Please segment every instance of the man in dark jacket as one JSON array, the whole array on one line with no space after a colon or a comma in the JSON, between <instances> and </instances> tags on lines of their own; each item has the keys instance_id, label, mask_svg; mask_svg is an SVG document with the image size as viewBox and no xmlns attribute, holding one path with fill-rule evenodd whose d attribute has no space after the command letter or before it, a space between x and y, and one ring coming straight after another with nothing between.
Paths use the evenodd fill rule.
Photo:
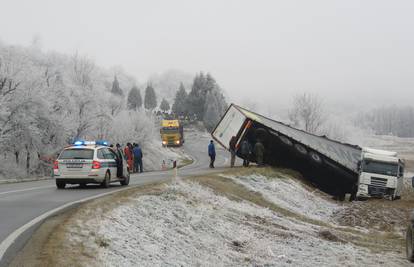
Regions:
<instances>
[{"instance_id":1,"label":"man in dark jacket","mask_svg":"<svg viewBox=\"0 0 414 267\"><path fill-rule=\"evenodd\" d=\"M243 165L244 167L248 167L249 165L249 160L251 152L251 146L247 139L244 139L241 144L240 151L240 153L243 159Z\"/></svg>"},{"instance_id":2,"label":"man in dark jacket","mask_svg":"<svg viewBox=\"0 0 414 267\"><path fill-rule=\"evenodd\" d=\"M138 171L142 173L143 171L143 160L142 162L143 154L141 149L137 143L133 149L134 163L134 171L137 172L139 172Z\"/></svg>"},{"instance_id":3,"label":"man in dark jacket","mask_svg":"<svg viewBox=\"0 0 414 267\"><path fill-rule=\"evenodd\" d=\"M117 177L119 178L123 178L123 156L122 149L119 143L116 144L115 152L117 157L116 161L117 167Z\"/></svg>"},{"instance_id":4,"label":"man in dark jacket","mask_svg":"<svg viewBox=\"0 0 414 267\"><path fill-rule=\"evenodd\" d=\"M264 165L263 163L264 155L264 151L265 149L263 145L260 140L258 140L255 145L254 148L254 152L256 159L257 165L260 167Z\"/></svg>"},{"instance_id":5,"label":"man in dark jacket","mask_svg":"<svg viewBox=\"0 0 414 267\"><path fill-rule=\"evenodd\" d=\"M236 144L237 140L235 136L231 136L233 137L231 138L229 144L229 148L231 155L231 163L230 161L231 168L233 168L235 164L236 152Z\"/></svg>"},{"instance_id":6,"label":"man in dark jacket","mask_svg":"<svg viewBox=\"0 0 414 267\"><path fill-rule=\"evenodd\" d=\"M216 155L215 147L214 144L213 140L211 140L209 145L208 148L208 152L210 159L210 168L214 168L214 163Z\"/></svg>"}]
</instances>

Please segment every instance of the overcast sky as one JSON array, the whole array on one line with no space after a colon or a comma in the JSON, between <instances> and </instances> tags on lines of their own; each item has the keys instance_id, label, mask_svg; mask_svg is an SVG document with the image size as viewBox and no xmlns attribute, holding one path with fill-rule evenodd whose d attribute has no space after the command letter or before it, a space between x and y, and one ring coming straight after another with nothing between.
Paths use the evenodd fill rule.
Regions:
<instances>
[{"instance_id":1,"label":"overcast sky","mask_svg":"<svg viewBox=\"0 0 414 267\"><path fill-rule=\"evenodd\" d=\"M330 104L348 103L360 105L365 102L370 104L412 104L414 100L414 1L353 0L299 1L288 0L284 1L176 0L130 0L66 0L0 0L0 39L7 44L29 45L35 35L40 36L43 49L71 53L77 50L94 58L97 63L106 67L118 64L143 83L151 73L173 69L178 69L193 73L202 70L211 72L232 99L239 102L256 101L271 105L285 105L295 92L309 91L316 92Z\"/></svg>"}]
</instances>

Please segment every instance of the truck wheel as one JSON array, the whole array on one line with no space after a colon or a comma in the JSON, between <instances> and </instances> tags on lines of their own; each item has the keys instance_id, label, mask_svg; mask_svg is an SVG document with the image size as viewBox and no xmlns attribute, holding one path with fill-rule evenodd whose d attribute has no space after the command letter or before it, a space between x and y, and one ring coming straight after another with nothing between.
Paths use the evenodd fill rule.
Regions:
<instances>
[{"instance_id":1,"label":"truck wheel","mask_svg":"<svg viewBox=\"0 0 414 267\"><path fill-rule=\"evenodd\" d=\"M105 177L102 183L101 184L102 187L105 188L109 188L110 182L110 173L108 172L106 172Z\"/></svg>"},{"instance_id":2,"label":"truck wheel","mask_svg":"<svg viewBox=\"0 0 414 267\"><path fill-rule=\"evenodd\" d=\"M66 184L67 183L56 180L56 185L58 189L64 189L66 185Z\"/></svg>"},{"instance_id":3,"label":"truck wheel","mask_svg":"<svg viewBox=\"0 0 414 267\"><path fill-rule=\"evenodd\" d=\"M124 179L120 181L120 184L123 186L127 186L129 184L130 180L130 173L128 169L127 174L128 175L124 176Z\"/></svg>"},{"instance_id":4,"label":"truck wheel","mask_svg":"<svg viewBox=\"0 0 414 267\"><path fill-rule=\"evenodd\" d=\"M293 144L293 142L288 138L284 136L279 136L279 138L283 144L287 145L288 146L292 146Z\"/></svg>"},{"instance_id":5,"label":"truck wheel","mask_svg":"<svg viewBox=\"0 0 414 267\"><path fill-rule=\"evenodd\" d=\"M312 151L310 153L309 151L309 156L312 161L317 164L322 164L323 162L322 156L319 153Z\"/></svg>"},{"instance_id":6,"label":"truck wheel","mask_svg":"<svg viewBox=\"0 0 414 267\"><path fill-rule=\"evenodd\" d=\"M407 229L406 236L406 255L408 260L412 262L414 262L414 258L413 243L413 226L411 222L410 223Z\"/></svg>"},{"instance_id":7,"label":"truck wheel","mask_svg":"<svg viewBox=\"0 0 414 267\"><path fill-rule=\"evenodd\" d=\"M307 155L308 152L305 147L299 144L294 144L295 152L296 150L299 154L304 156Z\"/></svg>"}]
</instances>

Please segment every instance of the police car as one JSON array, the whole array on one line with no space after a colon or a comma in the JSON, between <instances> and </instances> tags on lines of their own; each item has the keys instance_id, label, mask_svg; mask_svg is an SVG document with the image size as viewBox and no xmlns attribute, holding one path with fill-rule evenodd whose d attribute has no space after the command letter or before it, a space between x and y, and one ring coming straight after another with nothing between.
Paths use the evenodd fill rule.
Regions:
<instances>
[{"instance_id":1,"label":"police car","mask_svg":"<svg viewBox=\"0 0 414 267\"><path fill-rule=\"evenodd\" d=\"M56 180L56 185L59 190L65 188L66 184L78 184L83 186L89 183L96 183L101 184L101 187L108 188L110 183L115 182L120 182L120 184L125 186L129 184L130 174L127 162L122 154L123 169L123 173L122 177L117 177L117 162L116 164L117 155L113 149L107 146L107 142L103 141L90 142L84 141L77 141L72 145L64 149L60 154L54 163L53 170L53 175Z\"/></svg>"}]
</instances>

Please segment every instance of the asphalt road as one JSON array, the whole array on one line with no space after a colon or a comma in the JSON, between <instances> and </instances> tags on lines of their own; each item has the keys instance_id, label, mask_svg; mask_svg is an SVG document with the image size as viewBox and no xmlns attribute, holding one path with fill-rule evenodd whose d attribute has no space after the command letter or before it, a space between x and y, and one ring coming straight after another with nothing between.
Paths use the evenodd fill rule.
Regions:
<instances>
[{"instance_id":1,"label":"asphalt road","mask_svg":"<svg viewBox=\"0 0 414 267\"><path fill-rule=\"evenodd\" d=\"M116 191L124 188L117 183L106 189L91 185L85 188L74 185L63 190L57 190L54 179L48 180L8 184L0 185L0 266L5 266L23 246L43 220L42 216L47 217L56 210L64 206L72 207L72 203L86 199L105 193ZM184 148L185 153L193 157L194 163L179 169L179 177L185 177L197 175L214 171L209 168L209 159L207 155L208 136L203 136L195 134L189 134L187 138ZM137 186L170 179L173 177L173 170L143 173L131 175L130 186ZM216 171L224 168L228 161L228 154L217 147ZM33 224L38 218L39 222ZM31 225L26 229L21 229Z\"/></svg>"}]
</instances>

